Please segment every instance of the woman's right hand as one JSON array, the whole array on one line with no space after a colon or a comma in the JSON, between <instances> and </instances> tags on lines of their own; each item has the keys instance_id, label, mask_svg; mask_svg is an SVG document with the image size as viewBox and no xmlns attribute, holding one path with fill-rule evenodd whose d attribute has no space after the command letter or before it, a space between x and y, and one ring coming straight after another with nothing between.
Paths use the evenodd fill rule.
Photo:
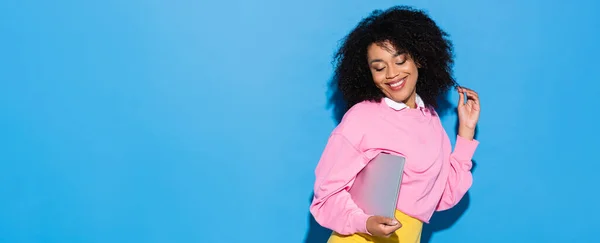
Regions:
<instances>
[{"instance_id":1,"label":"woman's right hand","mask_svg":"<svg viewBox=\"0 0 600 243\"><path fill-rule=\"evenodd\" d=\"M397 220L381 216L372 216L367 219L367 229L371 235L382 237L388 237L392 235L395 231L402 227L402 226Z\"/></svg>"}]
</instances>

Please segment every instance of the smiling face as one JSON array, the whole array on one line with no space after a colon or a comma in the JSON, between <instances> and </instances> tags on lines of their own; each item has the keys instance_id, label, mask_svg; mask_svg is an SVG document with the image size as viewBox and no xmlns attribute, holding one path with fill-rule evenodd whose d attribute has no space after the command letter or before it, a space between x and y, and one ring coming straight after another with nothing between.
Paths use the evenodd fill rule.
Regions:
<instances>
[{"instance_id":1,"label":"smiling face","mask_svg":"<svg viewBox=\"0 0 600 243\"><path fill-rule=\"evenodd\" d=\"M368 62L375 85L384 93L386 97L395 101L404 103L412 108L416 107L415 99L416 97L416 84L418 76L418 66L407 52L399 52L387 41L382 44L373 43L368 48Z\"/></svg>"}]
</instances>

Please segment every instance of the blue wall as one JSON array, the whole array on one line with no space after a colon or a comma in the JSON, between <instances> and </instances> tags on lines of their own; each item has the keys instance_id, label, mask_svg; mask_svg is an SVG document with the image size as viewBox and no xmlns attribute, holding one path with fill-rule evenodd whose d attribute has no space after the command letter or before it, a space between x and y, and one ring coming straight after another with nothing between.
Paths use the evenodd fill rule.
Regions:
<instances>
[{"instance_id":1,"label":"blue wall","mask_svg":"<svg viewBox=\"0 0 600 243\"><path fill-rule=\"evenodd\" d=\"M201 1L102 1L97 3L77 1L31 1L3 0L0 7L0 242L301 242L322 239L328 234L311 221L308 211L316 164L335 121L327 101L327 83L332 73L331 58L337 42L363 17L375 8L386 8L399 1ZM404 1L427 9L439 24L452 35L456 49L456 77L461 84L479 91L483 106L478 137L482 144L476 154L475 184L467 197L456 209L437 215L425 231L425 242L518 242L594 242L597 237L598 217L599 130L594 126L599 103L597 93L600 86L598 69L600 18L595 16L600 4L590 0L561 2L512 0L494 3L477 1ZM456 116L451 113L442 119L447 130L454 134Z\"/></svg>"}]
</instances>

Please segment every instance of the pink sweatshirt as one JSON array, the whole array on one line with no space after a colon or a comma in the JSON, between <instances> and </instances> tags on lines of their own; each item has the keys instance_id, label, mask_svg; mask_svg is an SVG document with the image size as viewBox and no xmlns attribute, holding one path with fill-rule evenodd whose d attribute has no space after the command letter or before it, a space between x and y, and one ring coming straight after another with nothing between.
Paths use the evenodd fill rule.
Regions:
<instances>
[{"instance_id":1,"label":"pink sweatshirt","mask_svg":"<svg viewBox=\"0 0 600 243\"><path fill-rule=\"evenodd\" d=\"M373 158L382 151L405 156L406 162L397 209L428 224L433 212L449 209L458 203L472 184L472 175L470 171L472 167L472 158L479 141L466 139L457 136L454 150L437 114L433 109L425 108L421 99L417 97L418 108L411 109L400 103L385 99L380 102L362 102L352 107L331 134L315 171L316 175L313 200L310 210L316 221L321 225L343 235L358 233L370 234L366 229L367 215L351 200L348 190L351 186L357 173Z\"/></svg>"}]
</instances>

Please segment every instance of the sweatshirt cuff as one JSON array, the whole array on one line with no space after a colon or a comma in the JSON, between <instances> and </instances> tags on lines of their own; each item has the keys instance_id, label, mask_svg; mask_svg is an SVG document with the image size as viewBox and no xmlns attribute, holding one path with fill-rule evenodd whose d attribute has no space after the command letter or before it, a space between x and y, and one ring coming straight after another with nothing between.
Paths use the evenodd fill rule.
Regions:
<instances>
[{"instance_id":1,"label":"sweatshirt cuff","mask_svg":"<svg viewBox=\"0 0 600 243\"><path fill-rule=\"evenodd\" d=\"M362 212L358 212L353 215L352 220L352 225L354 229L355 232L371 235L368 231L366 225L367 227L367 221L368 219L371 215L366 214Z\"/></svg>"},{"instance_id":2,"label":"sweatshirt cuff","mask_svg":"<svg viewBox=\"0 0 600 243\"><path fill-rule=\"evenodd\" d=\"M479 141L478 141L474 139L472 140L466 139L462 137L457 135L455 148L453 153L455 158L459 160L471 160L475 152L475 151L479 144Z\"/></svg>"}]
</instances>

